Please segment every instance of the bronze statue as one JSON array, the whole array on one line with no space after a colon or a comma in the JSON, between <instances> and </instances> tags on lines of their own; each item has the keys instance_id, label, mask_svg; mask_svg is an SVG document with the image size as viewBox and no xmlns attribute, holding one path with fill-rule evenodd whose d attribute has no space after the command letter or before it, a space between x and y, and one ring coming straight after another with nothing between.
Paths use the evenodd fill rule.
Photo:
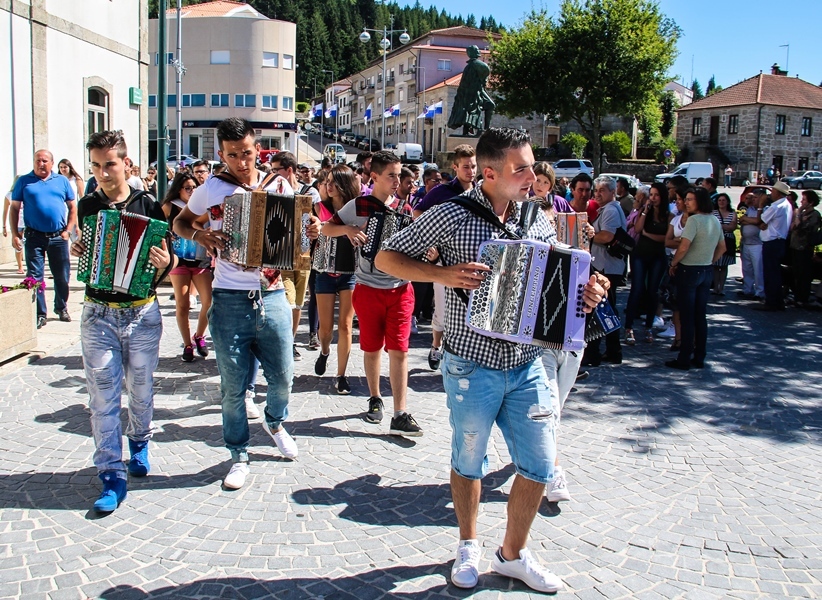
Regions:
<instances>
[{"instance_id":1,"label":"bronze statue","mask_svg":"<svg viewBox=\"0 0 822 600\"><path fill-rule=\"evenodd\" d=\"M483 130L489 128L495 105L485 89L485 84L490 73L490 69L487 64L479 60L480 50L475 44L466 49L469 59L462 75L447 126L453 130L462 126L464 136L479 136Z\"/></svg>"}]
</instances>

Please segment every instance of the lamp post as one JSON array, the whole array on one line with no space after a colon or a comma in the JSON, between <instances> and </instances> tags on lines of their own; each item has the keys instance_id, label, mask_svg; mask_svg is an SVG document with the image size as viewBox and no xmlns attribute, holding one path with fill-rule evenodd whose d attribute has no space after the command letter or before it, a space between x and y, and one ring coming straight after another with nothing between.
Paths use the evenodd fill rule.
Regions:
<instances>
[{"instance_id":1,"label":"lamp post","mask_svg":"<svg viewBox=\"0 0 822 600\"><path fill-rule=\"evenodd\" d=\"M334 77L333 70L327 70L323 69L322 72L331 74L332 84L331 83L332 91L332 106L336 105L336 94L335 81ZM334 116L335 120L335 138L338 138L338 123L339 107L336 107Z\"/></svg>"},{"instance_id":2,"label":"lamp post","mask_svg":"<svg viewBox=\"0 0 822 600\"><path fill-rule=\"evenodd\" d=\"M177 0L176 43L176 55L172 63L176 73L176 144L175 142L177 166L179 166L183 152L182 143L182 78L186 73L186 69L182 61L182 45L181 0Z\"/></svg>"},{"instance_id":3,"label":"lamp post","mask_svg":"<svg viewBox=\"0 0 822 600\"><path fill-rule=\"evenodd\" d=\"M382 33L383 36L379 44L383 55L382 78L382 90L381 99L382 105L381 110L382 114L381 121L381 147L384 148L385 144L385 99L387 55L391 46L391 42L389 37L395 33L401 33L399 39L400 43L404 45L408 43L411 39L406 29L398 30L393 29L394 16L390 14L390 28L385 26L381 30L364 28L359 36L359 40L364 44L369 42L371 38L370 32L378 33Z\"/></svg>"},{"instance_id":4,"label":"lamp post","mask_svg":"<svg viewBox=\"0 0 822 600\"><path fill-rule=\"evenodd\" d=\"M422 103L425 111L426 107L425 100L425 67L420 67L415 63L413 70L415 76L415 80L418 71L422 71ZM425 141L425 117L423 117L422 122L422 129L423 145ZM415 143L419 143L418 135L415 135ZM419 133L419 126L415 130L417 134Z\"/></svg>"}]
</instances>

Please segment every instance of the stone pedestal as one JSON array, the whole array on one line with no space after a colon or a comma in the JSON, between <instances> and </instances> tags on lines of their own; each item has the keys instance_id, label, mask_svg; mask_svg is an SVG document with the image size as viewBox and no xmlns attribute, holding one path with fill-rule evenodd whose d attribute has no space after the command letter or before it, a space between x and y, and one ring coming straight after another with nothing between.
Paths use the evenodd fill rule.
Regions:
<instances>
[{"instance_id":1,"label":"stone pedestal","mask_svg":"<svg viewBox=\"0 0 822 600\"><path fill-rule=\"evenodd\" d=\"M476 147L479 137L473 137L457 135L449 135L447 139L446 150L449 153L453 152L457 146L465 144L469 145L476 150Z\"/></svg>"},{"instance_id":2,"label":"stone pedestal","mask_svg":"<svg viewBox=\"0 0 822 600\"><path fill-rule=\"evenodd\" d=\"M0 335L0 363L35 348L37 340L35 295L33 291L22 289L0 293L0 321L3 325Z\"/></svg>"}]
</instances>

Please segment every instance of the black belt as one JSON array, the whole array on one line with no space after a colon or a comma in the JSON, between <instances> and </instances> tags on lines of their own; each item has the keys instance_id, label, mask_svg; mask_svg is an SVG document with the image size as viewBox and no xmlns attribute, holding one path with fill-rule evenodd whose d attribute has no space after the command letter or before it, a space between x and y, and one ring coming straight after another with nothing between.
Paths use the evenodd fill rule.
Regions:
<instances>
[{"instance_id":1,"label":"black belt","mask_svg":"<svg viewBox=\"0 0 822 600\"><path fill-rule=\"evenodd\" d=\"M25 228L24 234L29 235L35 233L40 234L46 237L51 238L61 236L65 229L60 230L52 232L43 232L29 228Z\"/></svg>"}]
</instances>

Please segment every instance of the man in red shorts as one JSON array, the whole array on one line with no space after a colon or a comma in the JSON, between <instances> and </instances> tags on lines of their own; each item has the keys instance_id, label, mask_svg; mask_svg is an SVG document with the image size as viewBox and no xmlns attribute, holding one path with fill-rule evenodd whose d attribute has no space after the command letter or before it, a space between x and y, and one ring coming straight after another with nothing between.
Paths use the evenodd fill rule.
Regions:
<instances>
[{"instance_id":1,"label":"man in red shorts","mask_svg":"<svg viewBox=\"0 0 822 600\"><path fill-rule=\"evenodd\" d=\"M370 261L360 256L356 271L356 284L352 298L353 306L359 320L360 346L364 354L364 363L370 394L368 411L365 417L368 422L377 423L382 422L384 405L380 393L381 354L384 347L389 356L389 378L393 397L394 413L390 427L391 435L422 436L422 430L412 416L406 411L407 391L407 356L414 303L414 292L410 282L386 274L376 269ZM355 247L361 247L367 240L364 230L370 216L385 209L392 201L400 182L401 162L392 152L375 152L371 161L371 180L373 187L370 195L361 196L343 206L323 228L323 234L329 237L347 236Z\"/></svg>"}]
</instances>

